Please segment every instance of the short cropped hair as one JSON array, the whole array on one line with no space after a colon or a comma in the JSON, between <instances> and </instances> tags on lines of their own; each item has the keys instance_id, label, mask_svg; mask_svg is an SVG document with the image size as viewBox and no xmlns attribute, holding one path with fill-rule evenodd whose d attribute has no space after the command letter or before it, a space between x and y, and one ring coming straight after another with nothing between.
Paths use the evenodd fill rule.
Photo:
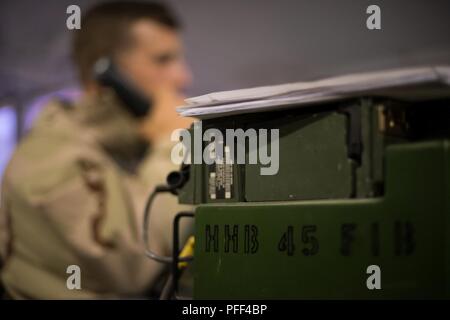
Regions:
<instances>
[{"instance_id":1,"label":"short cropped hair","mask_svg":"<svg viewBox=\"0 0 450 320\"><path fill-rule=\"evenodd\" d=\"M134 23L141 20L149 20L155 22L171 29L180 30L180 23L169 7L160 3L152 2L124 2L119 1L102 3L93 7L81 18L81 29L75 31L75 35L73 40L72 57L80 79L82 84L87 84L93 80L93 67L96 61L102 57L112 57L117 53L119 49L126 47L128 43L130 26Z\"/></svg>"}]
</instances>

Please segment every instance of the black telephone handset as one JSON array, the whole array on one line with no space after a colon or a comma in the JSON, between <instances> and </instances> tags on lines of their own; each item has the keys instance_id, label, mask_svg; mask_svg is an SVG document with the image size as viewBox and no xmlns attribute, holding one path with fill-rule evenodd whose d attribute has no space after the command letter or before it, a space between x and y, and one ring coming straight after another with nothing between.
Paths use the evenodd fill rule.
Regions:
<instances>
[{"instance_id":1,"label":"black telephone handset","mask_svg":"<svg viewBox=\"0 0 450 320\"><path fill-rule=\"evenodd\" d=\"M152 104L152 100L147 98L124 77L109 58L101 58L94 64L94 75L96 80L102 85L113 89L118 97L123 103L127 110L137 117L144 117L150 112Z\"/></svg>"}]
</instances>

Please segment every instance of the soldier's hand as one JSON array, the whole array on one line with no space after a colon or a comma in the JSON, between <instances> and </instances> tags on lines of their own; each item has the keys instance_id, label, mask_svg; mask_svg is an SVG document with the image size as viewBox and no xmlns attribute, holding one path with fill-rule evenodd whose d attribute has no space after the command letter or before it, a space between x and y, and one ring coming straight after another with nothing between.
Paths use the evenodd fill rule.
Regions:
<instances>
[{"instance_id":1,"label":"soldier's hand","mask_svg":"<svg viewBox=\"0 0 450 320\"><path fill-rule=\"evenodd\" d=\"M152 98L153 103L151 111L149 114L140 124L139 130L142 136L147 140L153 142L162 139L169 141L172 132L177 129L182 128L188 128L194 119L182 117L176 112L176 108L184 104L184 96L169 86L164 86L162 85L155 89Z\"/></svg>"}]
</instances>

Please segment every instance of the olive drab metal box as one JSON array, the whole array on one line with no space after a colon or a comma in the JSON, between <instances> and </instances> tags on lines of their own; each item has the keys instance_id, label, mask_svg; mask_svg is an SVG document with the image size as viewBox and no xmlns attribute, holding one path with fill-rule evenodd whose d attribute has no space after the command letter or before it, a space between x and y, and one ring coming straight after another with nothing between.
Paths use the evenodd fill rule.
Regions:
<instances>
[{"instance_id":1,"label":"olive drab metal box","mask_svg":"<svg viewBox=\"0 0 450 320\"><path fill-rule=\"evenodd\" d=\"M179 202L195 204L194 298L201 299L286 299L371 298L380 299L403 298L449 298L450 291L450 100L442 98L413 101L403 101L384 97L360 96L280 110L217 117L203 120L202 131L215 128L225 133L226 129L279 129L279 167L276 175L260 175L261 164L226 164L191 164L189 181L179 193ZM371 276L376 272L379 277L379 289Z\"/></svg>"}]
</instances>

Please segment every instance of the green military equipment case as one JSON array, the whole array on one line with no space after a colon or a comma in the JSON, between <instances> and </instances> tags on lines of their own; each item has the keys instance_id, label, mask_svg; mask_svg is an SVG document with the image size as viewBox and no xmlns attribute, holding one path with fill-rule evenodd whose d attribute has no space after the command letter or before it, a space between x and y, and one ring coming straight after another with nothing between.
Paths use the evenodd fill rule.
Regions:
<instances>
[{"instance_id":1,"label":"green military equipment case","mask_svg":"<svg viewBox=\"0 0 450 320\"><path fill-rule=\"evenodd\" d=\"M385 97L361 96L274 111L212 118L202 121L202 131L216 127L224 133L226 129L279 128L279 169L276 175L260 175L261 164L192 164L189 181L179 193L180 202L196 204L195 221L194 299L246 298L251 299L406 298L448 298L450 293L450 100L445 98L404 101ZM370 289L370 276L378 266L381 277L381 289ZM216 177L223 175L220 183L211 177L211 171Z\"/></svg>"}]
</instances>

